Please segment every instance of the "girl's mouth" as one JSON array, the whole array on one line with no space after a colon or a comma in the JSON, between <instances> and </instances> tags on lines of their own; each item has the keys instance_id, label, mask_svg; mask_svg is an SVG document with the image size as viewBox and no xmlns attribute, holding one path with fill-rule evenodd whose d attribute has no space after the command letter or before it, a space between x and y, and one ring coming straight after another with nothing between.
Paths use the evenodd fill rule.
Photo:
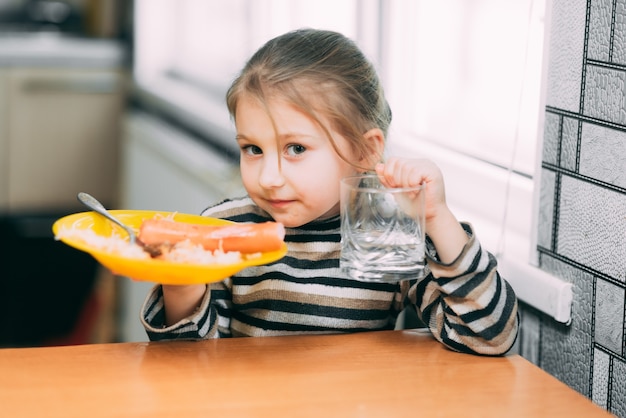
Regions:
<instances>
[{"instance_id":1,"label":"girl's mouth","mask_svg":"<svg viewBox=\"0 0 626 418\"><path fill-rule=\"evenodd\" d=\"M276 199L270 200L268 198L267 203L273 208L278 209L282 209L290 205L293 201L294 200L280 200Z\"/></svg>"}]
</instances>

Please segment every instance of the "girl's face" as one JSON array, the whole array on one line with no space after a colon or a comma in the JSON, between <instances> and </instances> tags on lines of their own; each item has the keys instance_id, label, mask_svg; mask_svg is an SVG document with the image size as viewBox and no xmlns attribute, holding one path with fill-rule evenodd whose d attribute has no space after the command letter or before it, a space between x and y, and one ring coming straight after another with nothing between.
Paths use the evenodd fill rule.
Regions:
<instances>
[{"instance_id":1,"label":"girl's face","mask_svg":"<svg viewBox=\"0 0 626 418\"><path fill-rule=\"evenodd\" d=\"M240 168L244 186L255 203L270 214L275 221L283 223L286 227L297 227L319 218L329 217L339 213L339 184L342 177L355 174L357 170L340 158L322 129L308 116L291 105L281 100L273 99L268 102L268 107L274 119L275 126L263 107L252 98L245 96L238 102L235 117L238 143L241 150ZM348 160L352 162L352 153L346 139L329 128L337 147Z\"/></svg>"}]
</instances>

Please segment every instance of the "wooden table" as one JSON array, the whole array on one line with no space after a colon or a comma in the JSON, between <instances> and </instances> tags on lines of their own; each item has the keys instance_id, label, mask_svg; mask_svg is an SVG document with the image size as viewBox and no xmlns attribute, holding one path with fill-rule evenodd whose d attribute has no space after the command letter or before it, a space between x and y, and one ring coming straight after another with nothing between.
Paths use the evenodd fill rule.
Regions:
<instances>
[{"instance_id":1,"label":"wooden table","mask_svg":"<svg viewBox=\"0 0 626 418\"><path fill-rule=\"evenodd\" d=\"M336 416L345 417L462 417L580 417L609 416L606 411L518 355L494 358L455 353L445 348L424 331L410 330L336 335L224 339L197 342L121 343L42 348L0 349L0 417L98 417L135 416L166 417L256 417Z\"/></svg>"}]
</instances>

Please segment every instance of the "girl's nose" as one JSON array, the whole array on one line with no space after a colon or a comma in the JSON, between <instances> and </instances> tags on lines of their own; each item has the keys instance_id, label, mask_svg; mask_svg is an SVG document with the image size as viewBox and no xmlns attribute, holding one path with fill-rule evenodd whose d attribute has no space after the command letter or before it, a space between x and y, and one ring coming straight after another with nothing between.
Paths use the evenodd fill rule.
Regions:
<instances>
[{"instance_id":1,"label":"girl's nose","mask_svg":"<svg viewBox=\"0 0 626 418\"><path fill-rule=\"evenodd\" d=\"M272 159L265 162L259 175L259 183L262 187L267 188L275 188L284 185L285 181L282 168L278 160Z\"/></svg>"}]
</instances>

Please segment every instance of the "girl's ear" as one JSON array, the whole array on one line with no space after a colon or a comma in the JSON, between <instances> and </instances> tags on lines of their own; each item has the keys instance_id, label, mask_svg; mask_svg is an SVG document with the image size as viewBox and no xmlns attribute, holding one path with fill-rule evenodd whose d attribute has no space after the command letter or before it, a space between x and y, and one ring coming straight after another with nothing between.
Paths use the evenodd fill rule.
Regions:
<instances>
[{"instance_id":1,"label":"girl's ear","mask_svg":"<svg viewBox=\"0 0 626 418\"><path fill-rule=\"evenodd\" d=\"M383 158L385 146L385 136L381 129L377 128L374 128L367 131L363 136L364 142L366 146L367 154L362 157L361 164L372 169L378 163L383 161Z\"/></svg>"}]
</instances>

